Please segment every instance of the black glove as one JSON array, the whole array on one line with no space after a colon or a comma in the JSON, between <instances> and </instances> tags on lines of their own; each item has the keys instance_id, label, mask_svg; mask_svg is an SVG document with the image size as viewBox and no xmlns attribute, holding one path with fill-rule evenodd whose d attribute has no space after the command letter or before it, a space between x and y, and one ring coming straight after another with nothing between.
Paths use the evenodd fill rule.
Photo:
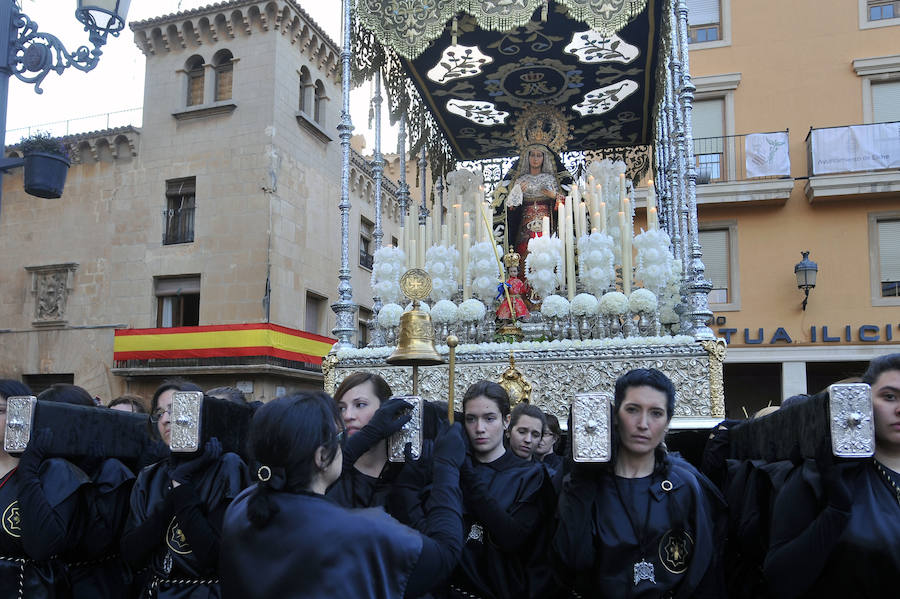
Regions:
<instances>
[{"instance_id":1,"label":"black glove","mask_svg":"<svg viewBox=\"0 0 900 599\"><path fill-rule=\"evenodd\" d=\"M33 475L37 475L41 462L47 457L53 438L53 431L49 428L42 428L33 434L25 450L21 456L18 467L21 472Z\"/></svg>"},{"instance_id":2,"label":"black glove","mask_svg":"<svg viewBox=\"0 0 900 599\"><path fill-rule=\"evenodd\" d=\"M345 468L352 466L358 458L378 442L399 431L411 418L411 405L401 398L392 398L382 404L373 415L368 424L346 440L343 449L343 464Z\"/></svg>"},{"instance_id":3,"label":"black glove","mask_svg":"<svg viewBox=\"0 0 900 599\"><path fill-rule=\"evenodd\" d=\"M399 431L412 417L410 404L401 398L392 398L382 404L372 417L367 425L359 431L361 433L367 429L379 439L384 439Z\"/></svg>"},{"instance_id":4,"label":"black glove","mask_svg":"<svg viewBox=\"0 0 900 599\"><path fill-rule=\"evenodd\" d=\"M834 462L829 442L823 442L816 450L816 465L821 478L826 498L829 505L843 512L849 512L852 504L852 498L849 488L843 479L841 471Z\"/></svg>"},{"instance_id":5,"label":"black glove","mask_svg":"<svg viewBox=\"0 0 900 599\"><path fill-rule=\"evenodd\" d=\"M434 448L434 458L435 462L441 462L452 466L457 469L461 468L466 458L466 436L461 424L457 422L443 429L438 435L435 441Z\"/></svg>"},{"instance_id":6,"label":"black glove","mask_svg":"<svg viewBox=\"0 0 900 599\"><path fill-rule=\"evenodd\" d=\"M222 447L217 438L211 437L205 445L203 453L196 458L180 464L171 471L170 478L182 484L189 484L193 476L202 471L210 465L218 461L222 454Z\"/></svg>"}]
</instances>

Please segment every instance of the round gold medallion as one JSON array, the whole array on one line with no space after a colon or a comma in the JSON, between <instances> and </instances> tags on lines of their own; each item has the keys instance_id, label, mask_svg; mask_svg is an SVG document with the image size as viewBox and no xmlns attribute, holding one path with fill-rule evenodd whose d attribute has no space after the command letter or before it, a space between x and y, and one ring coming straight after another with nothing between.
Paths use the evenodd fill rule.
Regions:
<instances>
[{"instance_id":1,"label":"round gold medallion","mask_svg":"<svg viewBox=\"0 0 900 599\"><path fill-rule=\"evenodd\" d=\"M423 269L413 268L405 272L399 281L400 287L405 296L411 300L416 301L420 301L426 299L429 295L432 289L432 284L431 279L427 272Z\"/></svg>"}]
</instances>

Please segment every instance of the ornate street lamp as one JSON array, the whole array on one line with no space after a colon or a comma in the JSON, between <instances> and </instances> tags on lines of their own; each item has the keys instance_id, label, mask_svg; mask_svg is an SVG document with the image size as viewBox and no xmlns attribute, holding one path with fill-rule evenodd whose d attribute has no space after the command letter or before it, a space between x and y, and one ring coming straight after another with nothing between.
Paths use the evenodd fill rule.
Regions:
<instances>
[{"instance_id":1,"label":"ornate street lamp","mask_svg":"<svg viewBox=\"0 0 900 599\"><path fill-rule=\"evenodd\" d=\"M34 85L36 94L42 93L41 83L52 70L61 75L67 67L72 67L85 72L92 70L97 64L102 53L100 48L106 43L108 35L117 36L124 29L127 13L131 0L76 0L75 17L84 25L93 48L82 45L70 53L56 36L38 31L38 25L22 12L17 0L0 0L0 147L5 151L6 122L9 79L13 74L22 81ZM0 172L23 164L20 159L7 159L0 154Z\"/></svg>"},{"instance_id":2,"label":"ornate street lamp","mask_svg":"<svg viewBox=\"0 0 900 599\"><path fill-rule=\"evenodd\" d=\"M810 251L801 251L802 256L802 260L794 266L794 270L798 288L804 291L805 295L802 305L802 311L806 309L809 294L810 290L815 288L818 269L817 264L809 259Z\"/></svg>"}]
</instances>

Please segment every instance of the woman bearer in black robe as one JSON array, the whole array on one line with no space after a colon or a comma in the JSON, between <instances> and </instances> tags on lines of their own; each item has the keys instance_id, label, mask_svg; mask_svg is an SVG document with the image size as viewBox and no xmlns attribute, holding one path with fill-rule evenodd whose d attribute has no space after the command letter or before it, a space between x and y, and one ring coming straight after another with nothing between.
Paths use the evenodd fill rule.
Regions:
<instances>
[{"instance_id":1,"label":"woman bearer in black robe","mask_svg":"<svg viewBox=\"0 0 900 599\"><path fill-rule=\"evenodd\" d=\"M326 492L327 498L344 507L362 507L385 506L394 481L404 465L387 461L387 438L401 429L410 418L409 404L398 398L391 399L391 388L381 376L373 373L358 372L347 376L336 389L334 397L339 408L347 438L342 449L343 462L341 476Z\"/></svg>"},{"instance_id":2,"label":"woman bearer in black robe","mask_svg":"<svg viewBox=\"0 0 900 599\"><path fill-rule=\"evenodd\" d=\"M131 511L122 540L122 554L143 585L142 597L157 597L171 599L204 599L220 597L217 569L222 521L227 506L247 484L246 467L240 457L233 453L223 453L219 441L212 437L206 444L200 456L186 459L172 455L143 469L138 476L131 494ZM150 417L165 444L170 445L172 401L175 391L201 391L193 382L165 381L156 391L152 400Z\"/></svg>"},{"instance_id":3,"label":"woman bearer in black robe","mask_svg":"<svg viewBox=\"0 0 900 599\"><path fill-rule=\"evenodd\" d=\"M465 502L465 527L466 541L460 563L452 578L448 597L475 597L494 599L529 596L529 580L526 566L535 543L535 535L545 515L542 491L545 481L544 471L540 464L523 460L503 446L504 434L509 425L510 409L508 393L499 384L484 380L471 384L463 398L464 423L472 450L460 472Z\"/></svg>"},{"instance_id":4,"label":"woman bearer in black robe","mask_svg":"<svg viewBox=\"0 0 900 599\"><path fill-rule=\"evenodd\" d=\"M23 454L18 458L11 456L0 446L0 551L0 597L14 599L55 599L71 597L64 564L58 557L76 545L80 533L79 520L82 511L78 490L90 482L83 472L66 460L45 457L52 433L48 430L32 431L32 438ZM14 396L30 396L32 391L17 381L5 379L0 381L0 431L5 431L7 414L7 398Z\"/></svg>"},{"instance_id":5,"label":"woman bearer in black robe","mask_svg":"<svg viewBox=\"0 0 900 599\"><path fill-rule=\"evenodd\" d=\"M614 400L613 458L609 464L576 464L571 476L564 485L558 508L558 527L552 544L561 582L570 584L581 596L613 598L723 597L719 562L722 496L707 479L684 460L666 453L663 440L674 410L675 390L671 381L659 370L637 368L616 380Z\"/></svg>"},{"instance_id":6,"label":"woman bearer in black robe","mask_svg":"<svg viewBox=\"0 0 900 599\"><path fill-rule=\"evenodd\" d=\"M267 403L256 412L251 423L249 445L260 482L239 495L226 512L220 565L223 595L226 599L355 598L380 599L421 596L449 575L459 557L462 541L461 503L458 469L465 455L465 444L460 424L448 428L435 440L433 485L426 507L426 521L423 534L404 526L379 509L348 509L335 504L324 497L325 489L340 476L342 467L341 442L343 427L334 399L322 392L303 392Z\"/></svg>"},{"instance_id":7,"label":"woman bearer in black robe","mask_svg":"<svg viewBox=\"0 0 900 599\"><path fill-rule=\"evenodd\" d=\"M765 560L764 570L772 595L781 598L805 597L828 598L834 597L875 598L897 596L900 582L900 352L873 359L862 379L871 386L875 440L875 457L862 460L843 460L835 465L829 446L816 459L805 462L791 474L776 499L772 518L770 548Z\"/></svg>"}]
</instances>

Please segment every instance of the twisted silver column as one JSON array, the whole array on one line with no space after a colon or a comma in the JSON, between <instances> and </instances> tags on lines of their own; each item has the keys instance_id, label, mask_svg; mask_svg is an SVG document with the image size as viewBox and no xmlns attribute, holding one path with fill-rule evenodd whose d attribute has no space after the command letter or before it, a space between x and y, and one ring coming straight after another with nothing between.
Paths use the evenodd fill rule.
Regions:
<instances>
[{"instance_id":1,"label":"twisted silver column","mask_svg":"<svg viewBox=\"0 0 900 599\"><path fill-rule=\"evenodd\" d=\"M383 237L383 226L382 219L383 205L383 174L385 162L381 150L381 106L382 102L381 89L381 73L380 69L375 72L375 89L372 101L375 119L375 141L372 168L375 185L375 215L374 232L375 252L381 249ZM370 338L369 346L378 347L384 345L383 330L376 325L378 315L383 305L380 297L376 292L373 298L373 317L369 324Z\"/></svg>"},{"instance_id":2,"label":"twisted silver column","mask_svg":"<svg viewBox=\"0 0 900 599\"><path fill-rule=\"evenodd\" d=\"M332 352L342 349L354 347L353 337L356 330L354 319L358 306L353 302L349 257L350 177L350 141L353 129L349 108L351 66L351 31L350 0L343 0L343 47L341 55L342 65L342 105L341 120L338 128L342 151L341 180L341 197L339 205L341 216L341 264L339 272L338 301L330 306L336 315L336 326L332 331L338 342L332 347Z\"/></svg>"},{"instance_id":3,"label":"twisted silver column","mask_svg":"<svg viewBox=\"0 0 900 599\"><path fill-rule=\"evenodd\" d=\"M705 278L705 267L702 261L702 249L699 242L696 194L696 172L692 138L692 104L696 88L692 82L689 66L687 7L685 0L677 0L677 7L679 45L683 70L680 92L681 108L683 112L683 130L686 141L684 148L684 156L686 164L686 200L688 219L688 237L687 242L690 261L688 269L687 300L687 315L690 322L691 332L695 338L703 340L714 340L715 335L708 325L713 316L708 303L708 295L712 288L712 283Z\"/></svg>"},{"instance_id":4,"label":"twisted silver column","mask_svg":"<svg viewBox=\"0 0 900 599\"><path fill-rule=\"evenodd\" d=\"M425 226L426 220L430 212L427 206L426 177L427 162L425 145L423 144L420 154L419 165L421 192L421 204L418 217L419 223L417 224ZM428 247L424 249L427 251Z\"/></svg>"},{"instance_id":5,"label":"twisted silver column","mask_svg":"<svg viewBox=\"0 0 900 599\"><path fill-rule=\"evenodd\" d=\"M400 118L398 132L399 175L397 199L400 210L400 223L401 227L407 226L406 219L410 198L410 191L407 183L406 138L406 116L404 113Z\"/></svg>"}]
</instances>

